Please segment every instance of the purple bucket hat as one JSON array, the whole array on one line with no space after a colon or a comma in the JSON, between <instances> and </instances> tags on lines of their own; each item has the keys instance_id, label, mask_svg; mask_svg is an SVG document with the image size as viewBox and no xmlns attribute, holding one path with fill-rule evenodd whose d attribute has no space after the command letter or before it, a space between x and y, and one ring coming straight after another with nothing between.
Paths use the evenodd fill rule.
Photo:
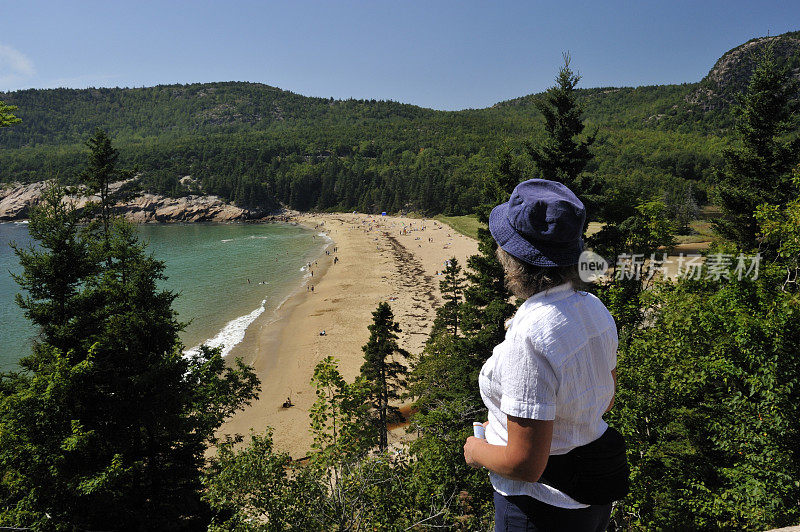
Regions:
<instances>
[{"instance_id":1,"label":"purple bucket hat","mask_svg":"<svg viewBox=\"0 0 800 532\"><path fill-rule=\"evenodd\" d=\"M531 179L518 184L513 191L508 202L499 205L491 211L489 219L489 228L493 237L501 248L513 256L532 265L546 267L566 266L577 264L583 248L582 236L586 214L584 205L569 188L558 182L541 179Z\"/></svg>"}]
</instances>

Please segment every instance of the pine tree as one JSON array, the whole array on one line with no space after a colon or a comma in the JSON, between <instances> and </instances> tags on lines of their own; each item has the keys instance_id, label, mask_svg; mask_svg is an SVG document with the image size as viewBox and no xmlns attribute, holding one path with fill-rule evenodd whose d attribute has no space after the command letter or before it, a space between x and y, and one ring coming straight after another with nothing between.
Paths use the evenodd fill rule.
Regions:
<instances>
[{"instance_id":1,"label":"pine tree","mask_svg":"<svg viewBox=\"0 0 800 532\"><path fill-rule=\"evenodd\" d=\"M485 225L478 230L479 253L468 258L463 301L448 307L444 305L437 310L436 324L444 324L455 315L462 335L450 334L445 327L435 325L423 352L418 358L410 375L409 395L415 398L413 415L408 430L417 432L419 437L411 443L411 451L415 458L412 471L413 492L417 498L415 505L426 508L432 501L442 501L442 516L428 521L431 526L451 527L457 525L446 516L469 513L456 507L460 504L454 497L461 492L468 493L480 506L491 500L491 487L486 481L484 473L467 466L463 459L463 441L471 431L471 422L485 417L485 410L477 384L478 373L496 345L502 341L505 333L504 323L514 312L516 306L509 302L511 294L505 286L503 269L496 256L496 244L486 226L491 208L505 201L522 176L510 149L507 145L500 153L495 169L483 179L485 202L477 211L478 219ZM478 509L479 517L486 509ZM470 526L461 521L458 526Z\"/></svg>"},{"instance_id":2,"label":"pine tree","mask_svg":"<svg viewBox=\"0 0 800 532\"><path fill-rule=\"evenodd\" d=\"M793 131L796 125L796 115L800 102L798 98L798 82L791 74L786 65L778 66L771 48L766 48L752 74L746 93L742 96L734 110L737 119L735 127L742 144L724 151L725 167L719 176L719 185L717 189L717 200L723 211L723 217L714 224L718 232L744 249L757 248L757 224L754 215L757 206L763 203L784 207L792 195L791 170L800 160L800 137L785 139L785 134Z\"/></svg>"},{"instance_id":3,"label":"pine tree","mask_svg":"<svg viewBox=\"0 0 800 532\"><path fill-rule=\"evenodd\" d=\"M437 317L433 328L442 327L451 333L454 338L459 337L459 320L460 308L463 297L464 285L464 279L461 273L462 270L455 256L448 260L445 268L443 271L443 278L440 282L440 290L444 302L437 313Z\"/></svg>"},{"instance_id":4,"label":"pine tree","mask_svg":"<svg viewBox=\"0 0 800 532\"><path fill-rule=\"evenodd\" d=\"M15 124L21 122L21 119L14 116L13 112L17 110L17 107L15 106L5 104L1 99L0 102L0 127L7 127Z\"/></svg>"},{"instance_id":5,"label":"pine tree","mask_svg":"<svg viewBox=\"0 0 800 532\"><path fill-rule=\"evenodd\" d=\"M113 146L110 138L105 131L98 128L92 137L86 142L89 152L87 159L87 166L81 175L81 179L87 186L90 192L99 196L99 202L95 206L100 209L104 234L108 234L111 215L111 210L116 200L116 195L111 193L111 184L120 179L127 172L118 172L116 164L120 153Z\"/></svg>"},{"instance_id":6,"label":"pine tree","mask_svg":"<svg viewBox=\"0 0 800 532\"><path fill-rule=\"evenodd\" d=\"M564 63L556 78L556 85L548 89L543 99L536 101L536 107L544 116L546 137L544 141L537 144L527 143L528 152L533 160L541 177L545 179L562 182L579 196L583 191L580 178L587 164L593 157L589 149L595 140L595 134L580 139L585 127L581 118L582 110L577 103L574 90L581 77L570 69L570 54L564 53Z\"/></svg>"},{"instance_id":7,"label":"pine tree","mask_svg":"<svg viewBox=\"0 0 800 532\"><path fill-rule=\"evenodd\" d=\"M41 330L30 356L21 359L24 371L0 377L0 524L69 529L176 529L207 524L208 511L201 499L200 472L206 449L223 420L254 397L259 383L253 371L238 361L228 368L217 350L203 349L193 356L184 356L178 334L182 327L171 307L175 294L158 289L165 265L149 255L130 224L110 216L107 231L100 232L84 224L60 187L54 186L45 192L45 201L31 212L30 233L40 245L15 249L24 271L16 278L26 294L17 298L24 312Z\"/></svg>"},{"instance_id":8,"label":"pine tree","mask_svg":"<svg viewBox=\"0 0 800 532\"><path fill-rule=\"evenodd\" d=\"M407 370L405 365L393 359L395 355L407 356L407 352L399 347L397 341L398 337L397 333L401 331L398 323L393 321L394 317L390 307L387 302L381 302L373 313L373 322L368 328L371 333L367 344L363 346L365 361L361 368L361 374L371 385L371 402L376 414L376 420L378 428L378 443L380 451L385 451L388 446L388 424L399 418L399 408L389 405L389 401L401 398L398 391L405 387L405 377Z\"/></svg>"},{"instance_id":9,"label":"pine tree","mask_svg":"<svg viewBox=\"0 0 800 532\"><path fill-rule=\"evenodd\" d=\"M477 217L483 226L478 229L478 254L470 256L467 260L467 270L466 274L467 286L464 291L464 301L461 310L461 328L469 345L464 347L464 355L473 359L471 365L478 369L491 354L493 347L502 341L505 333L504 323L514 312L515 306L509 302L512 295L505 285L503 269L496 256L497 245L488 228L489 213L495 206L507 200L521 177L514 162L510 151L506 149L501 152L496 169L484 178L483 187L485 202L477 210Z\"/></svg>"}]
</instances>

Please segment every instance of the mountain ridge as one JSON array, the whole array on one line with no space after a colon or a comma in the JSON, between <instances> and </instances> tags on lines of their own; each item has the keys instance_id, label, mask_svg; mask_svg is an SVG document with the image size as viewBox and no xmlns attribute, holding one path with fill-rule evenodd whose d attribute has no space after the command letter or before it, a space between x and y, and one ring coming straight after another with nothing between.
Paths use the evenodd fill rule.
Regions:
<instances>
[{"instance_id":1,"label":"mountain ridge","mask_svg":"<svg viewBox=\"0 0 800 532\"><path fill-rule=\"evenodd\" d=\"M20 124L0 130L0 182L29 183L55 177L76 185L86 156L85 140L98 128L106 129L118 147L122 167L138 171L143 190L174 198L192 194L180 181L190 175L208 192L244 207L268 211L282 204L298 210L413 211L456 215L472 212L481 200L483 175L494 170L497 151L510 148L515 155L515 171L521 176L536 174L525 155L525 144L542 136L542 119L534 103L544 93L530 94L479 109L440 111L388 100L343 100L304 96L268 84L245 82L216 82L119 89L30 89L0 95L7 103L19 106ZM588 132L598 131L594 162L586 169L610 183L634 177L645 195L676 186L691 187L696 198L704 200L734 122L727 105L706 105L694 96L698 90L719 90L728 80L739 81L743 75L723 77L712 88L714 66L703 80L693 83L631 87L578 88L575 92ZM779 36L760 38L749 43L790 42L778 50L794 62L797 31ZM715 65L728 65L728 73L748 65L730 60L755 45L745 43L722 55Z\"/></svg>"}]
</instances>

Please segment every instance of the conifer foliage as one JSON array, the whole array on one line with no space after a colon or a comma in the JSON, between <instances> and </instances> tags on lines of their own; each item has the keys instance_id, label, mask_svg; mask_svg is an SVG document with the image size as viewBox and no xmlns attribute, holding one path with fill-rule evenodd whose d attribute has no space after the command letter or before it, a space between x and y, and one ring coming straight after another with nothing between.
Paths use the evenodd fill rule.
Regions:
<instances>
[{"instance_id":1,"label":"conifer foliage","mask_svg":"<svg viewBox=\"0 0 800 532\"><path fill-rule=\"evenodd\" d=\"M448 260L445 268L442 273L444 278L440 281L440 290L444 302L437 314L437 320L433 328L444 327L454 338L458 337L460 322L459 324L460 303L462 302L465 285L461 267L455 257Z\"/></svg>"},{"instance_id":2,"label":"conifer foliage","mask_svg":"<svg viewBox=\"0 0 800 532\"><path fill-rule=\"evenodd\" d=\"M8 105L0 100L0 127L7 127L15 124L20 122L22 120L13 115L13 112L17 110L17 106Z\"/></svg>"},{"instance_id":3,"label":"conifer foliage","mask_svg":"<svg viewBox=\"0 0 800 532\"><path fill-rule=\"evenodd\" d=\"M361 368L361 374L371 385L370 399L376 415L375 420L378 427L378 448L384 452L388 446L388 424L399 418L399 409L388 402L401 398L399 393L405 386L406 366L394 359L395 355L407 356L407 352L398 346L396 333L401 332L399 324L395 321L389 303L381 302L373 313L373 323L368 327L371 333L368 342L363 348L365 360Z\"/></svg>"},{"instance_id":4,"label":"conifer foliage","mask_svg":"<svg viewBox=\"0 0 800 532\"><path fill-rule=\"evenodd\" d=\"M207 523L209 510L201 500L200 474L206 448L224 419L253 398L259 383L253 371L238 361L227 368L218 350L203 349L187 357L177 336L182 326L171 307L175 295L157 286L164 277L164 264L147 253L133 226L120 219L86 220L67 200L64 189L54 184L45 194L45 201L31 213L30 233L39 246L15 249L24 271L16 278L24 292L17 299L27 316L40 330L31 354L21 360L22 371L1 376L0 385L0 524L48 529L125 529L176 530Z\"/></svg>"},{"instance_id":5,"label":"conifer foliage","mask_svg":"<svg viewBox=\"0 0 800 532\"><path fill-rule=\"evenodd\" d=\"M536 101L536 107L543 115L545 122L544 127L546 134L545 141L534 144L527 142L527 149L542 178L561 182L577 193L581 191L579 179L587 164L593 156L589 149L595 140L595 134L579 139L585 128L582 119L582 111L576 100L575 89L581 77L570 68L570 55L565 52L563 65L560 69L556 78L556 85L548 89L543 98Z\"/></svg>"},{"instance_id":6,"label":"conifer foliage","mask_svg":"<svg viewBox=\"0 0 800 532\"><path fill-rule=\"evenodd\" d=\"M800 137L785 135L795 130L798 110L800 106L798 98L800 86L789 70L787 65L778 66L771 48L766 48L751 77L746 93L739 98L739 105L733 109L737 119L735 127L740 139L740 144L724 152L725 164L717 191L718 201L723 211L723 218L715 224L720 234L744 249L753 249L757 247L757 224L754 213L759 204L765 203L777 206L785 206L792 196L791 169L800 162Z\"/></svg>"},{"instance_id":7,"label":"conifer foliage","mask_svg":"<svg viewBox=\"0 0 800 532\"><path fill-rule=\"evenodd\" d=\"M120 153L112 145L111 140L105 131L97 129L94 135L90 137L86 144L89 149L89 153L86 170L82 174L82 180L91 192L98 195L100 200L97 206L101 212L101 219L105 233L107 233L113 204L110 185L121 177L117 170L117 161Z\"/></svg>"}]
</instances>

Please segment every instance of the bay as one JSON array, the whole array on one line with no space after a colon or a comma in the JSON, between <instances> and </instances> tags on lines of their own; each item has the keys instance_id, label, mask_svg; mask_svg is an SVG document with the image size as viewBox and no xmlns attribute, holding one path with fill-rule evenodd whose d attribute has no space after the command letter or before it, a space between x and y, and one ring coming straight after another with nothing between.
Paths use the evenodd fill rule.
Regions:
<instances>
[{"instance_id":1,"label":"bay","mask_svg":"<svg viewBox=\"0 0 800 532\"><path fill-rule=\"evenodd\" d=\"M173 305L181 321L189 323L181 334L182 341L188 349L203 343L223 345L225 353L242 339L247 325L264 312L272 313L293 291L298 290L308 273L305 265L318 257L329 240L308 228L286 224L165 224L139 226L140 239L148 243L148 249L156 258L165 262L167 279L160 286L179 294ZM14 370L20 357L28 353L36 330L25 318L21 309L14 303L14 296L19 290L11 275L20 271L18 261L8 244L13 241L22 246L32 243L25 223L1 223L0 228L0 371Z\"/></svg>"}]
</instances>

